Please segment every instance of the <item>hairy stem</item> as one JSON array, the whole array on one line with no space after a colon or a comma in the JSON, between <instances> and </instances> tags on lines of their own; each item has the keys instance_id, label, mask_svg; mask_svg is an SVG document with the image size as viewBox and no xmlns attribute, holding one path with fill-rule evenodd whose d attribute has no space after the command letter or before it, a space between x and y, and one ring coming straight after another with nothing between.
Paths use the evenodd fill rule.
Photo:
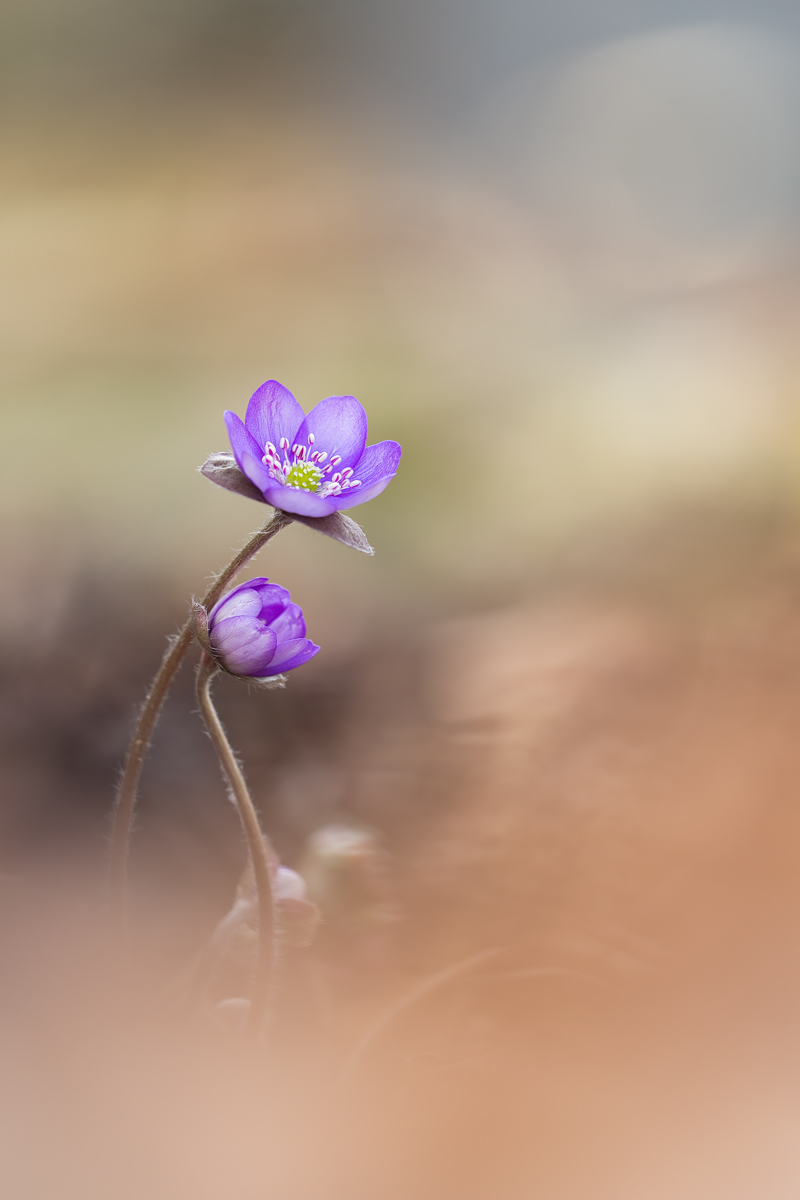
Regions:
<instances>
[{"instance_id":1,"label":"hairy stem","mask_svg":"<svg viewBox=\"0 0 800 1200\"><path fill-rule=\"evenodd\" d=\"M202 715L234 797L244 830L254 874L258 906L258 942L257 965L249 1017L250 1032L257 1039L263 1029L275 961L275 922L270 863L270 857L277 863L277 858L265 838L244 778L213 704L210 692L212 681L219 668L204 652L197 669L196 692Z\"/></svg>"},{"instance_id":2,"label":"hairy stem","mask_svg":"<svg viewBox=\"0 0 800 1200\"><path fill-rule=\"evenodd\" d=\"M192 625L188 620L177 636L171 642L153 681L142 708L129 747L118 791L113 820L109 861L109 882L112 913L118 926L124 928L127 908L127 881L129 848L139 782L145 757L162 707L172 682L192 641ZM202 599L203 606L208 609L214 605L230 583L253 556L281 530L292 522L292 516L277 509L266 524L254 534L217 577Z\"/></svg>"}]
</instances>

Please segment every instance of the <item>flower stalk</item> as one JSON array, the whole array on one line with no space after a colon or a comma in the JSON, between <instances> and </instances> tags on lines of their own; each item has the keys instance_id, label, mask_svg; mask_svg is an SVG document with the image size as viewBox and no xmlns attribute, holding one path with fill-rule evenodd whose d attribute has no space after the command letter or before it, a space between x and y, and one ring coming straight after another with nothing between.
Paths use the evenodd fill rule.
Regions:
<instances>
[{"instance_id":1,"label":"flower stalk","mask_svg":"<svg viewBox=\"0 0 800 1200\"><path fill-rule=\"evenodd\" d=\"M194 638L191 616L170 645L154 678L142 708L130 743L119 786L113 819L109 863L109 881L112 918L118 927L125 928L127 911L127 884L129 849L139 782L145 758L157 721L172 682ZM219 600L228 585L251 559L279 532L294 521L290 514L276 510L270 520L254 534L217 577L202 599L203 606L208 610Z\"/></svg>"},{"instance_id":2,"label":"flower stalk","mask_svg":"<svg viewBox=\"0 0 800 1200\"><path fill-rule=\"evenodd\" d=\"M264 1027L276 957L276 932L275 909L272 886L272 863L279 862L262 831L257 813L241 770L226 735L211 698L211 683L220 670L204 650L197 668L196 693L202 715L237 807L245 834L254 875L258 909L258 941L257 962L248 1022L250 1033L257 1041Z\"/></svg>"}]
</instances>

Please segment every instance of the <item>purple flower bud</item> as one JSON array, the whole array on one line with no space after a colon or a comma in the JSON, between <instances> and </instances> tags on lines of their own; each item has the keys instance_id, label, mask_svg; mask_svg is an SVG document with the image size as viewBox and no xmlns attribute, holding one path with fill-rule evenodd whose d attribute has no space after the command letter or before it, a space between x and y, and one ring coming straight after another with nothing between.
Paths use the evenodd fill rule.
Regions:
<instances>
[{"instance_id":1,"label":"purple flower bud","mask_svg":"<svg viewBox=\"0 0 800 1200\"><path fill-rule=\"evenodd\" d=\"M316 905L308 899L305 881L297 872L280 865L274 872L272 882L274 903L280 938L283 943L295 947L304 947L311 944L320 922L320 912Z\"/></svg>"},{"instance_id":2,"label":"purple flower bud","mask_svg":"<svg viewBox=\"0 0 800 1200\"><path fill-rule=\"evenodd\" d=\"M316 904L309 900L304 879L295 871L281 865L275 860L270 863L272 891L278 939L286 946L303 947L311 944L320 922L320 912ZM241 877L233 906L217 927L212 940L212 953L220 959L229 958L234 962L252 966L256 951L255 938L258 922L258 904L252 867L248 862ZM235 1001L230 1001L230 1006L235 1008Z\"/></svg>"},{"instance_id":3,"label":"purple flower bud","mask_svg":"<svg viewBox=\"0 0 800 1200\"><path fill-rule=\"evenodd\" d=\"M306 627L301 608L291 602L289 591L263 578L256 578L235 588L224 596L209 612L207 622L207 644L217 663L230 674L258 679L269 679L300 666L318 653L320 647L305 637Z\"/></svg>"}]
</instances>

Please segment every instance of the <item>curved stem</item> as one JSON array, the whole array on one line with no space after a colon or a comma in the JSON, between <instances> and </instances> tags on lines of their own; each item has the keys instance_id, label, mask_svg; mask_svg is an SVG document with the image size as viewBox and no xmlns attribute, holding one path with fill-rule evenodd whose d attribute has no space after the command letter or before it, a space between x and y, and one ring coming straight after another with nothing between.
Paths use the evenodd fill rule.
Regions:
<instances>
[{"instance_id":1,"label":"curved stem","mask_svg":"<svg viewBox=\"0 0 800 1200\"><path fill-rule=\"evenodd\" d=\"M259 913L257 966L249 1019L250 1032L257 1038L262 1030L268 1002L275 960L275 923L270 862L270 857L278 862L261 829L257 813L238 763L232 750L211 699L211 683L218 670L216 664L204 652L197 669L196 692L202 715L235 799L246 837L254 874Z\"/></svg>"},{"instance_id":2,"label":"curved stem","mask_svg":"<svg viewBox=\"0 0 800 1200\"><path fill-rule=\"evenodd\" d=\"M192 628L188 619L176 638L172 640L152 683L139 716L128 751L118 791L113 820L109 861L109 881L112 912L119 926L124 926L126 913L128 855L139 781L145 757L162 707L172 682L192 641ZM277 509L270 519L246 544L216 578L201 601L207 610L216 603L228 585L252 557L276 534L292 522L292 516Z\"/></svg>"}]
</instances>

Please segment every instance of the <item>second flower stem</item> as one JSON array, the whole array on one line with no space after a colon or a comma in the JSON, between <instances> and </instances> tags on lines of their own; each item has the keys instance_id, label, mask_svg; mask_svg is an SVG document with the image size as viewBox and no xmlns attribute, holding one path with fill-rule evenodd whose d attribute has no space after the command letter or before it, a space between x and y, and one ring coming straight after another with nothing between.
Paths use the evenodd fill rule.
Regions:
<instances>
[{"instance_id":1,"label":"second flower stem","mask_svg":"<svg viewBox=\"0 0 800 1200\"><path fill-rule=\"evenodd\" d=\"M210 692L212 680L218 671L216 664L204 652L197 669L196 692L202 715L234 797L244 830L254 874L258 905L258 943L257 964L249 1017L249 1030L257 1040L264 1026L275 963L275 919L270 858L277 860L263 834L255 807L251 798L243 775L212 701Z\"/></svg>"},{"instance_id":2,"label":"second flower stem","mask_svg":"<svg viewBox=\"0 0 800 1200\"><path fill-rule=\"evenodd\" d=\"M109 861L109 881L112 912L117 927L124 929L126 916L128 855L139 781L147 751L162 707L172 682L191 643L193 635L191 624L188 620L167 650L142 707L128 751L119 788L113 820ZM268 522L254 534L217 577L202 599L203 606L209 610L222 595L226 587L263 546L292 521L291 514L276 510Z\"/></svg>"}]
</instances>

